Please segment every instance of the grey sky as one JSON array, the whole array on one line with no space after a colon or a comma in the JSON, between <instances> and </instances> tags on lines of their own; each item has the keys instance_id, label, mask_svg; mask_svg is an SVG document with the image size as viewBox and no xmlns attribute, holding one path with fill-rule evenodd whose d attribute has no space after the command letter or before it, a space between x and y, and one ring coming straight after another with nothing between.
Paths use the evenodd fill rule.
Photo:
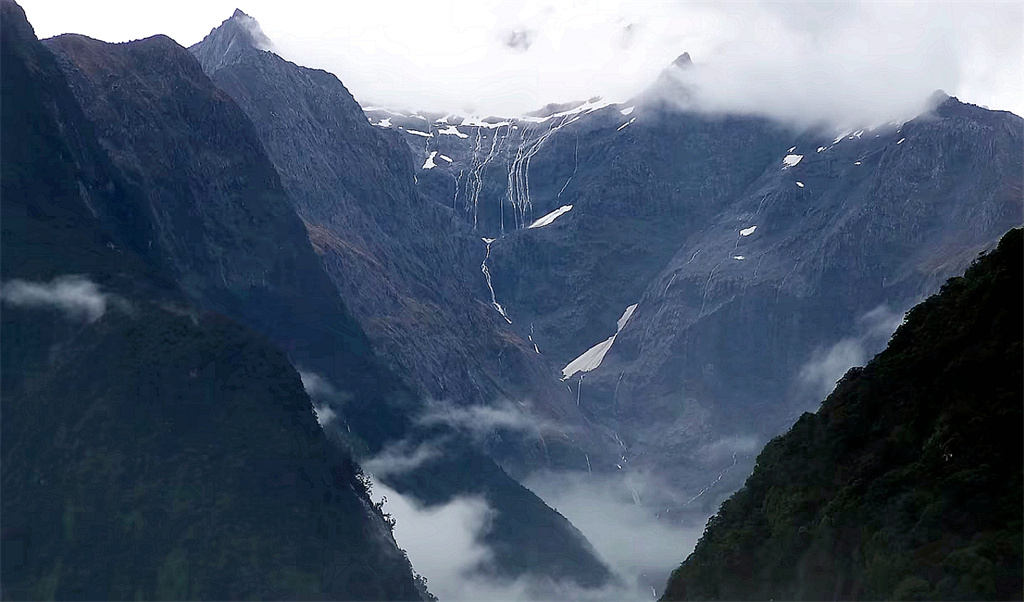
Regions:
<instances>
[{"instance_id":1,"label":"grey sky","mask_svg":"<svg viewBox=\"0 0 1024 602\"><path fill-rule=\"evenodd\" d=\"M427 2L330 2L262 0L192 0L139 2L123 0L21 0L40 38L73 31L115 43L163 32L187 47L240 8L257 19L285 59L335 72L362 104L505 115L518 114L549 103L599 95L622 101L646 86L678 54L688 50L698 65L706 103L728 110L748 110L751 104L770 114L849 115L851 111L866 120L902 116L934 89L942 89L964 101L1024 113L1024 44L1022 3L855 2L465 2L446 0Z\"/></svg>"}]
</instances>

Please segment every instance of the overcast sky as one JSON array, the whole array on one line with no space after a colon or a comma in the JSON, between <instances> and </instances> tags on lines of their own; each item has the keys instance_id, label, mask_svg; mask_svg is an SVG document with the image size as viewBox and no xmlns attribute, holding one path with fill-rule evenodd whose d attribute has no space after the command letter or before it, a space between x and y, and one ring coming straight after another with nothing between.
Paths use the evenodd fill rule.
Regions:
<instances>
[{"instance_id":1,"label":"overcast sky","mask_svg":"<svg viewBox=\"0 0 1024 602\"><path fill-rule=\"evenodd\" d=\"M152 0L20 0L40 38L72 31L114 43L165 33L186 47L198 41L239 7L258 20L285 59L335 72L361 104L511 116L548 104L599 95L623 101L646 86L680 53L687 50L701 69L697 78L707 102L723 110L757 110L784 118L805 115L828 118L855 113L867 121L902 116L917 109L931 91L941 89L971 103L1024 114L1024 2L883 3L769 2L459 2L439 0L418 2L318 2L298 0Z\"/></svg>"}]
</instances>

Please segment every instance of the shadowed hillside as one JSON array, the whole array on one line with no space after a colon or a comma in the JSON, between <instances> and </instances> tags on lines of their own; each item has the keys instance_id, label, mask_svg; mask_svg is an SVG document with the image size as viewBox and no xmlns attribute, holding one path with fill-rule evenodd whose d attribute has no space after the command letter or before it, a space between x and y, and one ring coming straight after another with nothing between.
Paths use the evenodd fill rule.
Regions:
<instances>
[{"instance_id":1,"label":"shadowed hillside","mask_svg":"<svg viewBox=\"0 0 1024 602\"><path fill-rule=\"evenodd\" d=\"M771 441L758 458L757 466L743 488L723 504L690 557L672 575L663 599L1020 599L1022 594L1022 335L1022 231L1016 228L1004 236L997 249L977 260L963 277L951 278L938 293L911 310L885 350L863 368L851 369L815 414L805 413L789 432Z\"/></svg>"},{"instance_id":2,"label":"shadowed hillside","mask_svg":"<svg viewBox=\"0 0 1024 602\"><path fill-rule=\"evenodd\" d=\"M146 235L152 231L135 187L113 167L51 54L37 40L20 7L4 0L2 9L2 145L2 323L0 329L2 364L2 536L0 597L4 599L419 599L424 595L379 510L373 506L351 456L327 442L299 376L284 353L263 336L219 314L192 307L160 257L147 255Z\"/></svg>"}]
</instances>

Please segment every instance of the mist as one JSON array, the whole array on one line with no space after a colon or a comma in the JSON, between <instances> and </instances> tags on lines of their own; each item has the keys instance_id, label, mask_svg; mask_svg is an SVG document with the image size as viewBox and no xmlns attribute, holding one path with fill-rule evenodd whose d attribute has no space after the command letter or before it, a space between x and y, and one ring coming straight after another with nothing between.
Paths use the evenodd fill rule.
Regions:
<instances>
[{"instance_id":1,"label":"mist","mask_svg":"<svg viewBox=\"0 0 1024 602\"><path fill-rule=\"evenodd\" d=\"M856 366L864 366L873 355L881 351L891 336L903 321L905 314L893 310L885 305L881 305L857 318L858 331L855 335L844 338L829 347L816 350L810 359L800 368L797 379L802 393L810 398L815 407L834 389L836 384L849 369Z\"/></svg>"},{"instance_id":2,"label":"mist","mask_svg":"<svg viewBox=\"0 0 1024 602\"><path fill-rule=\"evenodd\" d=\"M394 534L400 547L406 551L416 571L427 578L429 590L441 600L545 600L549 599L647 601L660 595L670 573L692 550L703 529L708 516L695 514L686 520L659 518L651 508L638 504L637 496L654 498L674 495L662 489L659 480L641 472L625 472L603 475L562 471L538 473L530 477L524 484L572 522L588 539L616 576L615 580L602 588L584 589L568 582L554 583L550 579L529 574L514 580L503 581L478 570L491 559L491 552L483 541L493 511L482 497L460 497L442 505L426 507L380 483L375 473L372 494L375 501L386 498L383 509L396 519ZM379 460L375 459L363 464L369 468Z\"/></svg>"},{"instance_id":3,"label":"mist","mask_svg":"<svg viewBox=\"0 0 1024 602\"><path fill-rule=\"evenodd\" d=\"M571 428L543 418L535 414L531 405L525 402L514 403L507 400L493 403L489 405L457 406L452 404L436 401L428 403L422 413L417 416L416 423L426 426L443 424L461 431L479 441L497 430L506 430L536 437L554 434L563 434Z\"/></svg>"},{"instance_id":4,"label":"mist","mask_svg":"<svg viewBox=\"0 0 1024 602\"><path fill-rule=\"evenodd\" d=\"M14 279L0 286L0 300L12 306L28 308L58 310L70 319L94 322L102 317L106 311L108 302L107 295L101 292L98 286L86 277L78 275L57 276L50 282L32 282Z\"/></svg>"},{"instance_id":5,"label":"mist","mask_svg":"<svg viewBox=\"0 0 1024 602\"><path fill-rule=\"evenodd\" d=\"M966 102L1024 113L1022 6L1019 2L967 3L913 2L677 2L524 3L443 1L429 3L379 2L332 3L265 0L210 0L181 11L178 2L153 2L138 7L110 0L86 3L66 0L25 0L25 9L41 37L72 31L115 42L164 33L188 47L232 14L236 5L257 20L279 54L290 61L336 73L362 105L481 115L519 115L549 103L586 99L596 95L622 102L645 90L680 53L689 52L696 66L686 77L700 110L756 113L794 122L829 121L838 125L879 123L907 118L921 112L931 93L940 89ZM113 21L106 16L113 11L126 17Z\"/></svg>"}]
</instances>

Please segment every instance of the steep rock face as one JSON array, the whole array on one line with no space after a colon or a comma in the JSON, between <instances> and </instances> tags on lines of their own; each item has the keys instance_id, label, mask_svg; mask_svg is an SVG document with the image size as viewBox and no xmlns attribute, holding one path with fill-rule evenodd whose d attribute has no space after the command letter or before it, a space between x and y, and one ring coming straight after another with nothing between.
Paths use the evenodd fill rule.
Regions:
<instances>
[{"instance_id":1,"label":"steep rock face","mask_svg":"<svg viewBox=\"0 0 1024 602\"><path fill-rule=\"evenodd\" d=\"M0 341L4 377L2 385L2 587L3 599L258 598L420 599L422 593L379 512L370 501L349 454L327 443L297 374L284 355L260 335L220 315L196 311L159 262L132 247L142 241L136 191L109 162L51 53L37 41L20 6L8 0L0 2L0 72L2 76L2 251L4 258L0 296L4 302Z\"/></svg>"},{"instance_id":2,"label":"steep rock face","mask_svg":"<svg viewBox=\"0 0 1024 602\"><path fill-rule=\"evenodd\" d=\"M61 36L46 43L58 53L61 65L113 164L134 189L146 192L135 201L154 235L145 241L144 251L161 263L198 305L227 314L270 336L300 369L309 370L325 378L339 394L325 401L340 418L327 429L363 454L377 454L387 445L408 439L414 444L428 438L445 439L445 459L420 466L428 484L410 492L440 504L467 490L461 471L475 476L497 512L483 538L500 550L489 573L512 578L531 571L588 586L603 584L610 575L584 538L561 516L513 480L466 439L443 425L417 431L422 399L370 352L369 342L320 265L305 230L248 117L229 96L213 84L192 55L163 36L115 46L79 36ZM373 190L372 180L363 180L364 190ZM510 538L522 545L497 545Z\"/></svg>"},{"instance_id":3,"label":"steep rock face","mask_svg":"<svg viewBox=\"0 0 1024 602\"><path fill-rule=\"evenodd\" d=\"M135 234L142 252L160 261L198 304L234 317L270 335L290 353L298 364L320 370L332 370L356 380L367 370L368 344L318 263L303 229L245 114L207 78L190 54L167 37L159 36L125 44L108 44L80 36L66 35L45 42L57 55L74 93L94 126L101 145L141 201L134 210L146 219L147 231Z\"/></svg>"},{"instance_id":4,"label":"steep rock face","mask_svg":"<svg viewBox=\"0 0 1024 602\"><path fill-rule=\"evenodd\" d=\"M419 186L462 211L463 219L494 238L489 263L495 294L513 322L559 368L616 333L617 321L628 307L639 304L596 369L574 375L568 381L588 417L622 438L626 465L662 473L680 494L661 507L712 509L723 493L739 486L757 445L777 433L829 391L843 370L877 352L906 309L935 289L1022 219L1024 121L1012 114L982 109L939 94L932 111L911 121L835 135L814 128L800 133L762 118L702 114L666 101L669 76L644 95L617 106L594 100L575 106L553 107L554 114L503 120L367 111L377 128L403 132L409 146L436 165L420 171Z\"/></svg>"},{"instance_id":5,"label":"steep rock face","mask_svg":"<svg viewBox=\"0 0 1024 602\"><path fill-rule=\"evenodd\" d=\"M488 252L485 244L442 206L421 197L415 185L414 163L404 143L395 135L370 126L357 103L333 73L297 66L251 42L258 25L249 17L237 13L191 49L213 81L234 99L251 119L293 202L325 267L384 359L428 396L458 405L489 404L502 399L531 399L541 411L563 420L573 411L566 391L541 376L549 371L526 340L509 327L492 305L481 266Z\"/></svg>"},{"instance_id":6,"label":"steep rock face","mask_svg":"<svg viewBox=\"0 0 1024 602\"><path fill-rule=\"evenodd\" d=\"M976 261L963 277L952 278L939 293L911 310L885 350L863 368L851 369L815 414L805 414L786 434L771 441L757 459L757 466L743 488L720 507L691 556L673 574L663 599L1019 599L1022 594L1022 453L1020 436L1022 385L1022 324L1024 253L1020 228L1006 234L996 250Z\"/></svg>"},{"instance_id":7,"label":"steep rock face","mask_svg":"<svg viewBox=\"0 0 1024 602\"><path fill-rule=\"evenodd\" d=\"M762 175L697 233L689 237L659 275L648 284L628 328L619 335L600 370L586 381L597 411L632 423L638 454L661 456L665 462L682 461L654 453L668 441L698 449L724 434L771 436L827 392L843 370L879 349L908 307L935 289L1009 228L1020 224L1022 163L1014 149L1024 144L1024 121L1012 114L991 112L947 98L932 114L886 130L848 133L841 141L799 138L792 151L781 149ZM678 425L649 419L681 406L692 405L707 411L707 435L672 437ZM785 157L801 156L800 162L789 167Z\"/></svg>"}]
</instances>

